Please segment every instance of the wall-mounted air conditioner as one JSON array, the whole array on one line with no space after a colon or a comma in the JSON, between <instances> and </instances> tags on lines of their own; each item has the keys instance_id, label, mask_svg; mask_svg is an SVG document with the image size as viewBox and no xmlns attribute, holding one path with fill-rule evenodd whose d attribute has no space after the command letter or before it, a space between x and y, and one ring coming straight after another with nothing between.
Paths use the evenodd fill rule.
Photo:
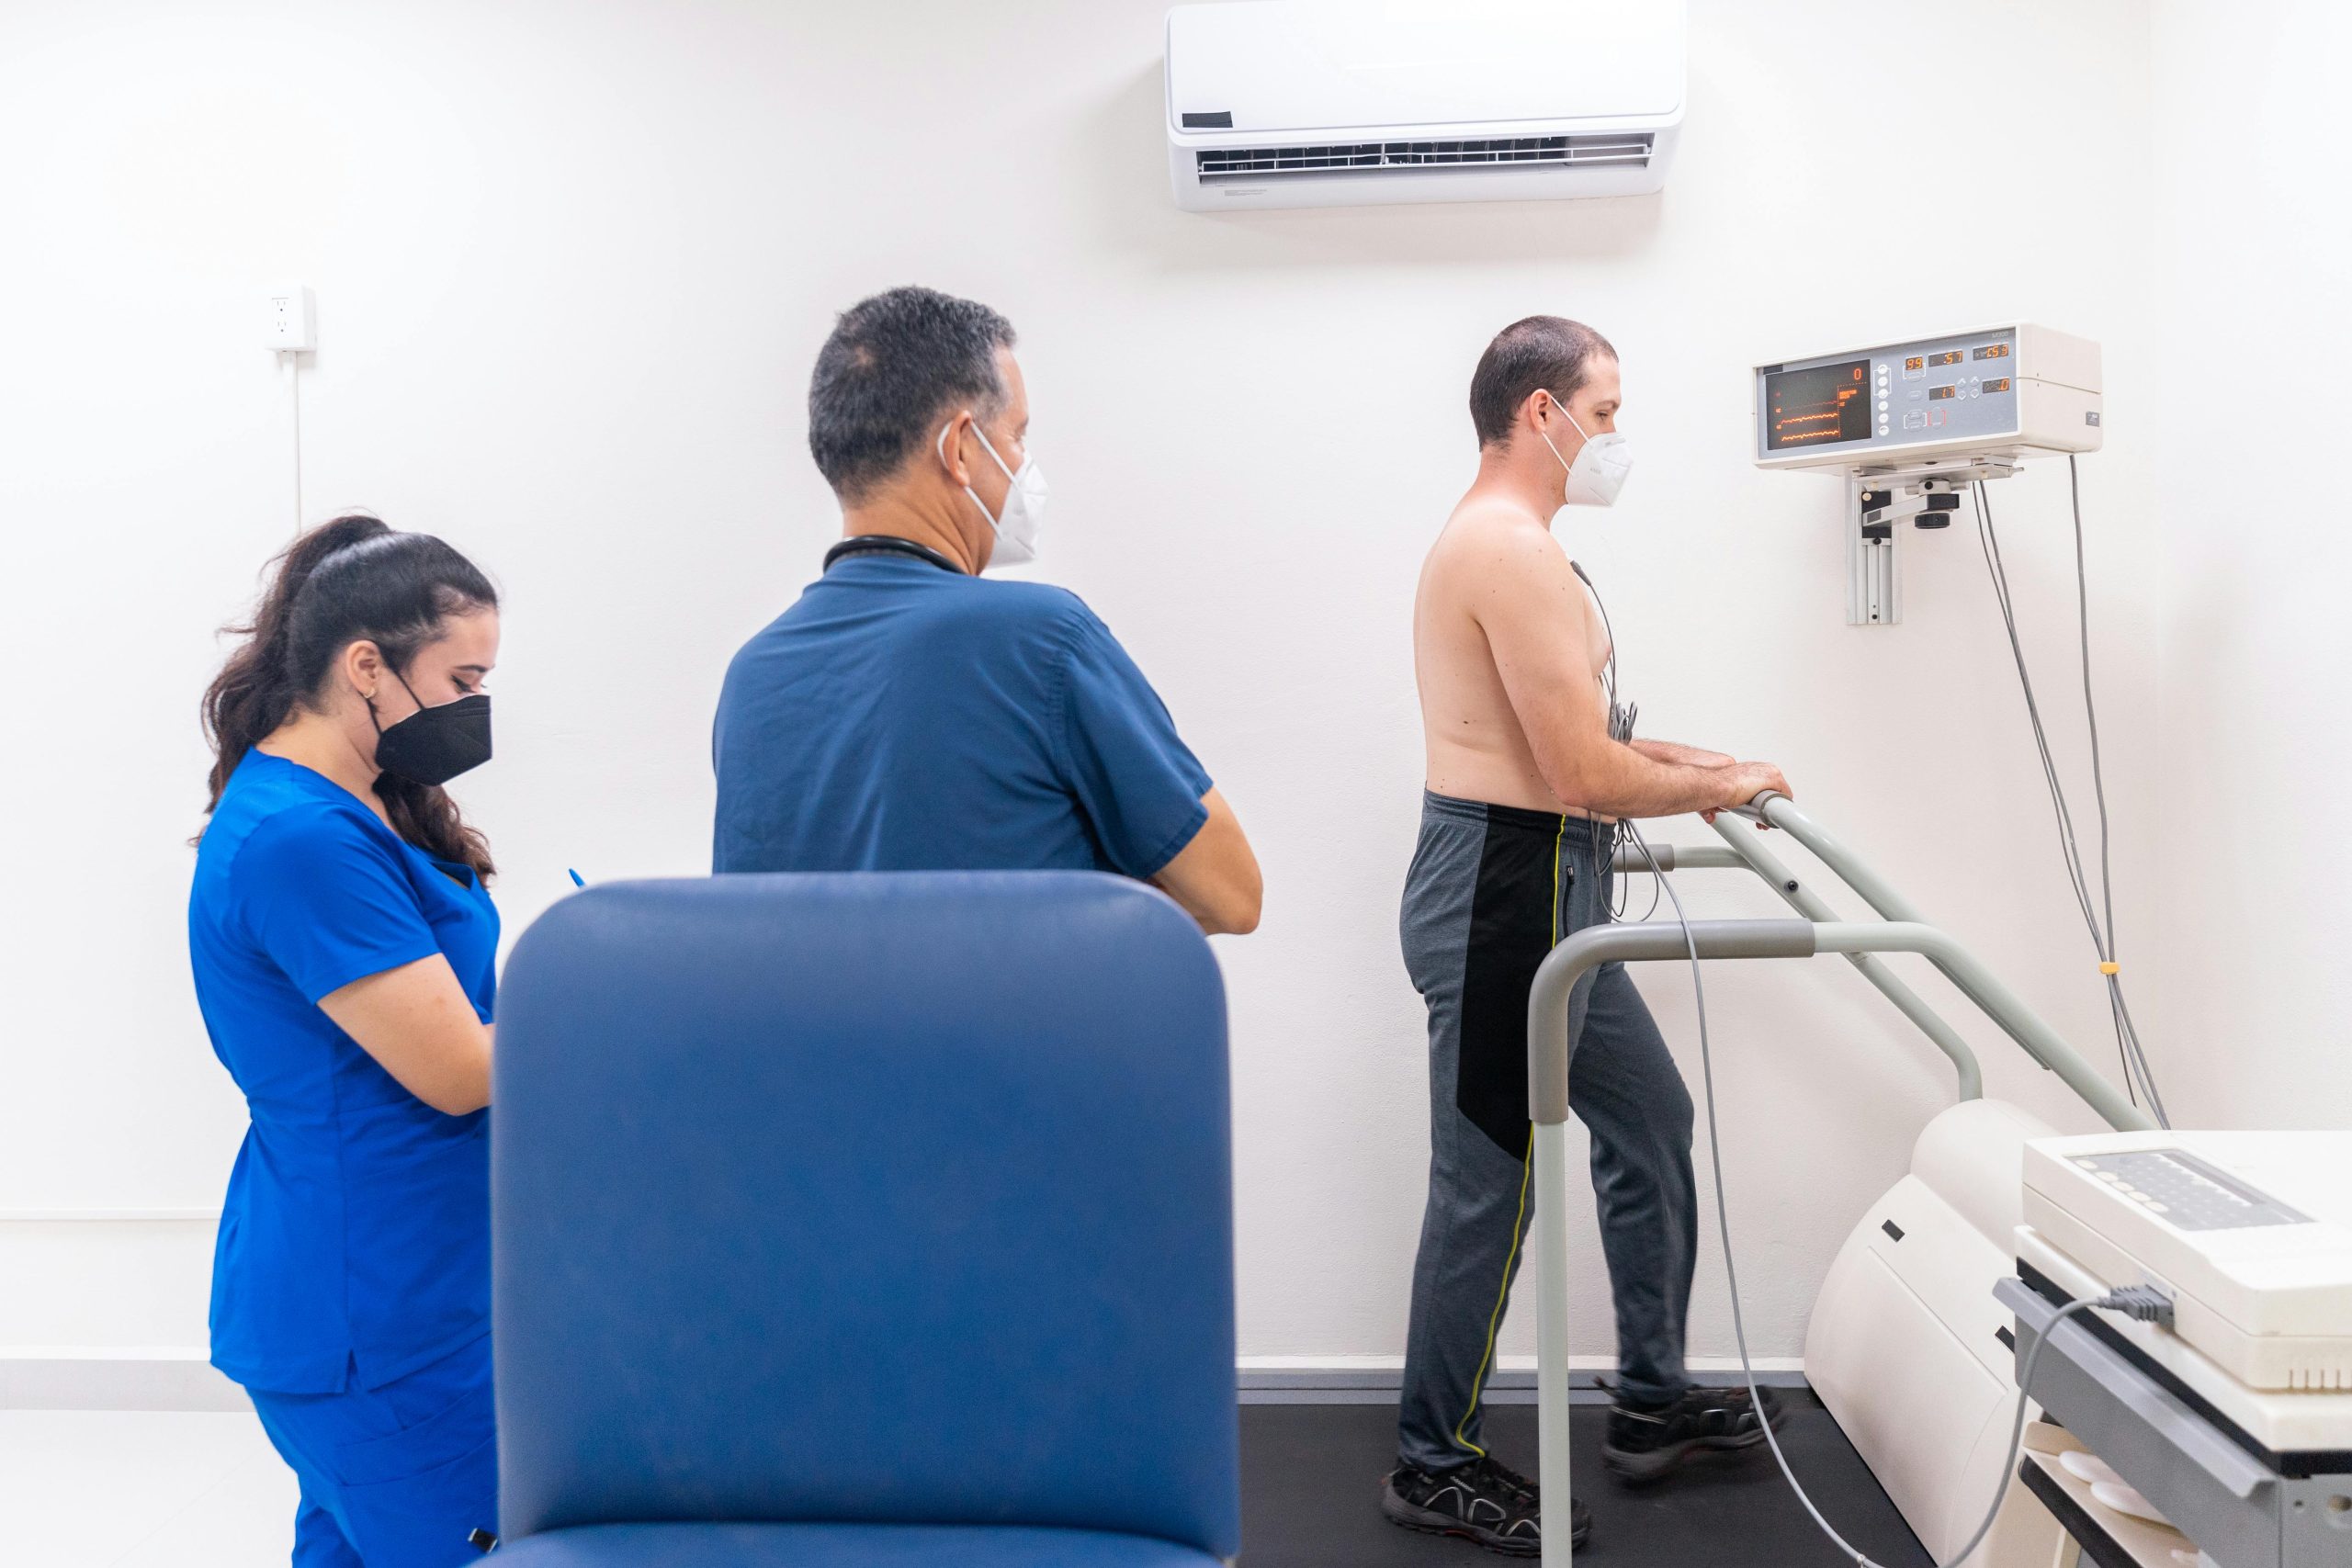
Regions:
<instances>
[{"instance_id":1,"label":"wall-mounted air conditioner","mask_svg":"<svg viewBox=\"0 0 2352 1568\"><path fill-rule=\"evenodd\" d=\"M1256 0L1175 6L1166 18L1165 96L1171 175L1177 205L1191 210L1643 195L1660 189L1684 110L1686 9L1679 0Z\"/></svg>"}]
</instances>

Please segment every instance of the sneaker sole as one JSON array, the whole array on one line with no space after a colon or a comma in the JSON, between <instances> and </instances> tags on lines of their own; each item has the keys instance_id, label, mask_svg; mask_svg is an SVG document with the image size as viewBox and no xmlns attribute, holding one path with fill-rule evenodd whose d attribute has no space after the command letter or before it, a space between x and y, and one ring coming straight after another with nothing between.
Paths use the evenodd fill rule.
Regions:
<instances>
[{"instance_id":1,"label":"sneaker sole","mask_svg":"<svg viewBox=\"0 0 2352 1568\"><path fill-rule=\"evenodd\" d=\"M1383 1515L1393 1524L1416 1532L1464 1540L1497 1554L1532 1558L1541 1554L1541 1543L1498 1536L1464 1523L1457 1517L1418 1507L1397 1498L1393 1492L1384 1489L1381 1503ZM1571 1549L1583 1550L1591 1533L1589 1525L1575 1530L1570 1537Z\"/></svg>"}]
</instances>

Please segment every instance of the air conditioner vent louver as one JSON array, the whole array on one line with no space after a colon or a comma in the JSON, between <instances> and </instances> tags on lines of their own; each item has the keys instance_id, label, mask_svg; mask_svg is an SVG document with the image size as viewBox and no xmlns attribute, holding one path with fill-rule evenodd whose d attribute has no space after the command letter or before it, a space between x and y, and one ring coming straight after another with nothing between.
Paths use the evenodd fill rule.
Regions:
<instances>
[{"instance_id":1,"label":"air conditioner vent louver","mask_svg":"<svg viewBox=\"0 0 2352 1568\"><path fill-rule=\"evenodd\" d=\"M1511 165L1551 168L1611 165L1645 168L1653 152L1653 135L1645 132L1622 135L1554 136L1472 140L1390 141L1372 142L1204 150L1196 152L1198 176L1204 182L1237 177L1258 179L1275 176Z\"/></svg>"}]
</instances>

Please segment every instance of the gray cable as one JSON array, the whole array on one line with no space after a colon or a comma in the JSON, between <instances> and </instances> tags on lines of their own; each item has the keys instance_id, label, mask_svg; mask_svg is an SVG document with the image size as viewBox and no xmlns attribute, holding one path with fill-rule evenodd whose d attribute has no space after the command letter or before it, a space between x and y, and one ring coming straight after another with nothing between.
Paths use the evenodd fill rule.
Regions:
<instances>
[{"instance_id":1,"label":"gray cable","mask_svg":"<svg viewBox=\"0 0 2352 1568\"><path fill-rule=\"evenodd\" d=\"M2099 820L2100 896L2096 903L2084 865L2062 779L2052 752L2018 635L2014 604L1984 481L1973 482L1980 543L2013 657L2058 829L2063 860L2100 964L2114 964L2111 877L2107 809L2089 660L2086 581L2077 476L2073 487L2079 627L2086 709ZM2170 1122L2123 997L2119 975L2104 975L2127 1095L2137 1104L2143 1090L2158 1125L2169 1128ZM2070 457L2070 477L2078 474Z\"/></svg>"},{"instance_id":2,"label":"gray cable","mask_svg":"<svg viewBox=\"0 0 2352 1568\"><path fill-rule=\"evenodd\" d=\"M1611 739L1630 744L1636 715L1634 707L1620 705L1618 682L1618 648L1605 603L1596 585L1578 562L1570 559L1571 570L1584 584L1602 619L1609 653L1601 676L1608 705ZM1613 863L1618 850L1627 841L1623 820L1611 824L1604 843L1596 843L1596 856L1604 871ZM1623 887L1615 889L1608 910L1611 922L1623 921L1628 907ZM1652 904L1643 918L1646 921L1656 911L1659 898L1655 886Z\"/></svg>"},{"instance_id":3,"label":"gray cable","mask_svg":"<svg viewBox=\"0 0 2352 1568\"><path fill-rule=\"evenodd\" d=\"M1703 1096L1714 1198L1736 1345L1746 1384L1766 1440L1785 1480L1821 1533L1860 1568L1884 1568L1838 1532L1797 1480L1764 1414L1746 1337L1727 1212L1701 963L1693 931L1676 891L1639 831L1628 822L1630 836L1671 900L1690 953L1702 1056ZM2007 1497L2022 1448L2022 1434L2033 1373L2041 1351L2061 1321L2094 1307L2130 1312L2134 1316L2156 1317L2160 1297L2144 1302L2117 1293L2105 1298L2079 1298L2062 1306L2030 1348L2018 1373L2018 1391L2008 1449L2000 1472L2000 1484L1989 1510L1963 1546L1937 1568L1959 1568L1988 1534ZM2169 1314L2169 1303L2162 1303L2161 1311Z\"/></svg>"},{"instance_id":4,"label":"gray cable","mask_svg":"<svg viewBox=\"0 0 2352 1568\"><path fill-rule=\"evenodd\" d=\"M281 351L281 355L291 367L291 390L290 394L295 526L294 534L299 536L302 530L304 515L302 467L300 355L299 351Z\"/></svg>"},{"instance_id":5,"label":"gray cable","mask_svg":"<svg viewBox=\"0 0 2352 1568\"><path fill-rule=\"evenodd\" d=\"M2078 465L2075 455L2069 453L2069 478L2077 583L2079 640L2087 737L2099 827L2102 905L2106 935L2110 953L2117 945L2110 873L2109 814L2104 795L2100 745L2091 671L2085 547L2081 513Z\"/></svg>"},{"instance_id":6,"label":"gray cable","mask_svg":"<svg viewBox=\"0 0 2352 1568\"><path fill-rule=\"evenodd\" d=\"M2109 849L2109 815L2104 795L2102 761L2090 662L2086 560L2077 457L2068 454L2071 508L2077 581L2078 622L2086 717L2096 802L2099 818L2102 901L2109 961L2118 950ZM2170 1126L2120 987L2120 976L2106 976L2120 1038L2126 1042L2160 1125Z\"/></svg>"},{"instance_id":7,"label":"gray cable","mask_svg":"<svg viewBox=\"0 0 2352 1568\"><path fill-rule=\"evenodd\" d=\"M2071 812L2057 774L2018 637L2002 555L1981 481L1974 486L1978 508L1979 538L2018 674L2032 733L2052 801L2061 840L2063 861L2101 961L2106 959L2106 943L2091 902L2071 818Z\"/></svg>"}]
</instances>

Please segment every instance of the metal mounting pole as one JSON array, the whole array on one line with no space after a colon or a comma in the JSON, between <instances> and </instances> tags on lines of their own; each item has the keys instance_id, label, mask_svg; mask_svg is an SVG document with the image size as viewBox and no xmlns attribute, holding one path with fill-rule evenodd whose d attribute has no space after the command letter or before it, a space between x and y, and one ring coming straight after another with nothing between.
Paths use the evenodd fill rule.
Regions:
<instances>
[{"instance_id":1,"label":"metal mounting pole","mask_svg":"<svg viewBox=\"0 0 2352 1568\"><path fill-rule=\"evenodd\" d=\"M1848 624L1855 626L1893 626L1900 623L1900 579L1895 529L1890 525L1867 526L1863 520L1862 495L1871 486L1856 479L1847 483L1846 523L1849 581Z\"/></svg>"}]
</instances>

